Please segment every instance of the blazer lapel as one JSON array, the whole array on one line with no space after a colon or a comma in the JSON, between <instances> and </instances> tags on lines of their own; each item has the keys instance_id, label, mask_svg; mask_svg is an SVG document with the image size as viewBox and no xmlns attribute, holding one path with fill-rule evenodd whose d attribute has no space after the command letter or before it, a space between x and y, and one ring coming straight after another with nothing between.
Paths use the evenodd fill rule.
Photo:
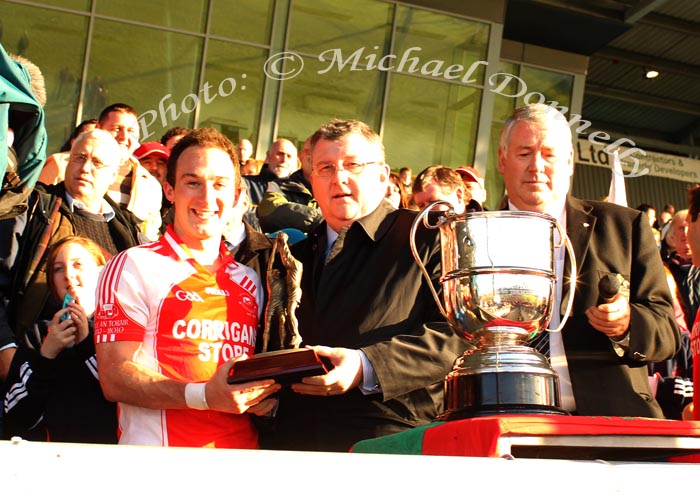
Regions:
<instances>
[{"instance_id":1,"label":"blazer lapel","mask_svg":"<svg viewBox=\"0 0 700 492\"><path fill-rule=\"evenodd\" d=\"M592 208L580 200L573 198L567 198L566 211L567 234L571 243L575 258L576 265L579 270L585 259L587 254L591 237L596 221L596 217L590 213ZM562 309L567 304L569 296L573 294L569 290L572 263L569 254L567 254L564 269L564 277L565 281L562 287L562 301L561 305Z\"/></svg>"}]
</instances>

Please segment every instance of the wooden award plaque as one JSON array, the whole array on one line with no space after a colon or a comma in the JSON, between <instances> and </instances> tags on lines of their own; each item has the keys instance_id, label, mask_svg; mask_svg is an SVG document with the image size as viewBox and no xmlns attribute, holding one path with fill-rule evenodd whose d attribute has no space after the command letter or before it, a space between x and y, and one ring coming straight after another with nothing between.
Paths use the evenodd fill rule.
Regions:
<instances>
[{"instance_id":1,"label":"wooden award plaque","mask_svg":"<svg viewBox=\"0 0 700 492\"><path fill-rule=\"evenodd\" d=\"M249 358L235 363L230 370L227 381L230 384L238 384L250 381L269 379L273 379L284 386L299 382L305 377L326 374L328 369L312 349L301 348L299 349L285 349L257 354Z\"/></svg>"}]
</instances>

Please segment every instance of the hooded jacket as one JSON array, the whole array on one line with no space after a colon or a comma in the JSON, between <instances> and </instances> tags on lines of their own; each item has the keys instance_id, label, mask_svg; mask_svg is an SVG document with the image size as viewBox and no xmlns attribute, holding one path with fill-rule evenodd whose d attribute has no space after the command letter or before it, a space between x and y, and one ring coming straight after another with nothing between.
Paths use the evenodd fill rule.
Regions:
<instances>
[{"instance_id":1,"label":"hooded jacket","mask_svg":"<svg viewBox=\"0 0 700 492\"><path fill-rule=\"evenodd\" d=\"M1 44L0 46L0 168L3 178L0 194L0 219L15 217L27 210L27 198L36 183L46 157L47 137L44 112L41 104L33 93L30 86L31 78L27 69L20 63L11 59ZM16 162L11 156L13 150L8 147L7 137L9 128L13 129L15 138L12 147L16 155Z\"/></svg>"}]
</instances>

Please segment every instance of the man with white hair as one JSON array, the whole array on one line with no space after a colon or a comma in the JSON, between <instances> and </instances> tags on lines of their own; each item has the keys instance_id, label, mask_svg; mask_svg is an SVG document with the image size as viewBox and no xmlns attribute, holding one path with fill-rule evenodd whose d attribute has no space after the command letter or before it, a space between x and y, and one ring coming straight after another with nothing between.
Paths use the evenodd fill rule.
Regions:
<instances>
[{"instance_id":1,"label":"man with white hair","mask_svg":"<svg viewBox=\"0 0 700 492\"><path fill-rule=\"evenodd\" d=\"M639 211L609 203L579 199L569 196L570 181L574 171L572 133L568 123L561 113L544 104L531 104L515 110L503 126L500 139L498 169L504 178L509 209L550 214L564 226L571 242L578 268L574 291L570 291L571 258L565 258L563 248L556 248L555 265L557 281L553 319L554 327L559 323L561 309L573 294L573 305L569 319L561 333L542 333L543 342L548 342L552 365L559 375L564 410L580 415L630 416L664 418L649 384L646 364L671 358L680 348L680 335L675 320L671 296L660 257L646 215ZM623 288L611 298L599 292L599 282L605 273L622 277Z\"/></svg>"},{"instance_id":2,"label":"man with white hair","mask_svg":"<svg viewBox=\"0 0 700 492\"><path fill-rule=\"evenodd\" d=\"M697 296L699 284L697 277L689 278L689 273L692 263L691 250L687 234L687 221L688 209L683 209L675 213L662 234L662 242L661 251L662 259L673 277L678 291L678 299L684 314L685 325L689 327L694 323L697 307ZM689 297L693 291L693 300ZM693 285L688 284L692 281Z\"/></svg>"},{"instance_id":3,"label":"man with white hair","mask_svg":"<svg viewBox=\"0 0 700 492\"><path fill-rule=\"evenodd\" d=\"M27 212L15 218L3 221L0 231L0 242L10 246L10 253L0 266L0 284L3 288L2 297L7 300L7 321L14 332L16 340L21 343L25 332L33 328L37 319L50 319L50 316L41 318L42 312L53 313L60 308L49 294L46 278L46 251L59 240L69 235L81 235L91 238L101 247L107 258L138 243L137 218L131 213L120 208L107 194L121 164L121 154L117 143L110 133L96 129L80 135L72 147L64 181L55 185L45 186L39 182L29 198Z\"/></svg>"},{"instance_id":4,"label":"man with white hair","mask_svg":"<svg viewBox=\"0 0 700 492\"><path fill-rule=\"evenodd\" d=\"M277 179L287 178L295 171L299 168L298 152L294 144L291 141L281 138L274 141L267 152L265 162L258 175L244 177L248 184L251 201L254 206L258 206L262 200L264 193L267 191L269 183Z\"/></svg>"},{"instance_id":5,"label":"man with white hair","mask_svg":"<svg viewBox=\"0 0 700 492\"><path fill-rule=\"evenodd\" d=\"M311 175L310 136L304 143L303 149L299 156L302 165L300 169L296 171L286 178L278 178L269 183L266 191L258 208L258 216L263 232L272 233L287 228L296 229L306 234L321 222L322 218L321 212L313 196L310 183Z\"/></svg>"}]
</instances>

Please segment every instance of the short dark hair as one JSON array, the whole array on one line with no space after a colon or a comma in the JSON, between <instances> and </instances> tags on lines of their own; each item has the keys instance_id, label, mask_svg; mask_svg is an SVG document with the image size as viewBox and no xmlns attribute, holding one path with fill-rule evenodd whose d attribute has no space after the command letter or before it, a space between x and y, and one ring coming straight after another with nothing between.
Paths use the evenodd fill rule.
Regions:
<instances>
[{"instance_id":1,"label":"short dark hair","mask_svg":"<svg viewBox=\"0 0 700 492\"><path fill-rule=\"evenodd\" d=\"M649 210L653 210L656 211L655 207L649 204L643 203L636 207L637 210L643 212L648 213Z\"/></svg>"},{"instance_id":2,"label":"short dark hair","mask_svg":"<svg viewBox=\"0 0 700 492\"><path fill-rule=\"evenodd\" d=\"M115 103L103 109L98 118L100 124L104 122L110 113L114 112L118 112L130 114L136 117L138 117L136 110L132 107L124 103Z\"/></svg>"},{"instance_id":3,"label":"short dark hair","mask_svg":"<svg viewBox=\"0 0 700 492\"><path fill-rule=\"evenodd\" d=\"M176 136L189 134L188 133L192 130L184 127L177 126L169 129L163 135L160 139L160 143L163 145L166 145L167 141L171 138Z\"/></svg>"},{"instance_id":4,"label":"short dark hair","mask_svg":"<svg viewBox=\"0 0 700 492\"><path fill-rule=\"evenodd\" d=\"M465 189L463 181L458 173L454 170L445 166L439 166L430 166L421 171L415 179L413 186L413 193L418 193L423 191L425 185L433 181L440 185L444 192L449 194L459 188Z\"/></svg>"},{"instance_id":5,"label":"short dark hair","mask_svg":"<svg viewBox=\"0 0 700 492\"><path fill-rule=\"evenodd\" d=\"M358 120L349 120L333 119L332 121L322 126L311 136L310 145L311 154L317 142L322 139L332 141L337 141L342 139L351 134L361 134L369 143L377 145L378 149L380 150L382 163L384 163L385 157L384 147L380 136L365 123Z\"/></svg>"},{"instance_id":6,"label":"short dark hair","mask_svg":"<svg viewBox=\"0 0 700 492\"><path fill-rule=\"evenodd\" d=\"M66 152L70 151L72 145L72 141L76 139L79 135L85 131L87 131L83 129L88 125L97 125L99 120L92 118L94 119L88 119L83 121L76 126L66 141L61 148L59 152Z\"/></svg>"},{"instance_id":7,"label":"short dark hair","mask_svg":"<svg viewBox=\"0 0 700 492\"><path fill-rule=\"evenodd\" d=\"M188 132L172 149L168 162L166 180L171 186L175 185L177 162L181 155L187 148L197 146L208 148L215 148L220 149L227 153L231 159L234 167L235 179L235 189L239 188L241 179L239 165L236 148L233 144L227 137L216 130L211 128L200 128Z\"/></svg>"}]
</instances>

